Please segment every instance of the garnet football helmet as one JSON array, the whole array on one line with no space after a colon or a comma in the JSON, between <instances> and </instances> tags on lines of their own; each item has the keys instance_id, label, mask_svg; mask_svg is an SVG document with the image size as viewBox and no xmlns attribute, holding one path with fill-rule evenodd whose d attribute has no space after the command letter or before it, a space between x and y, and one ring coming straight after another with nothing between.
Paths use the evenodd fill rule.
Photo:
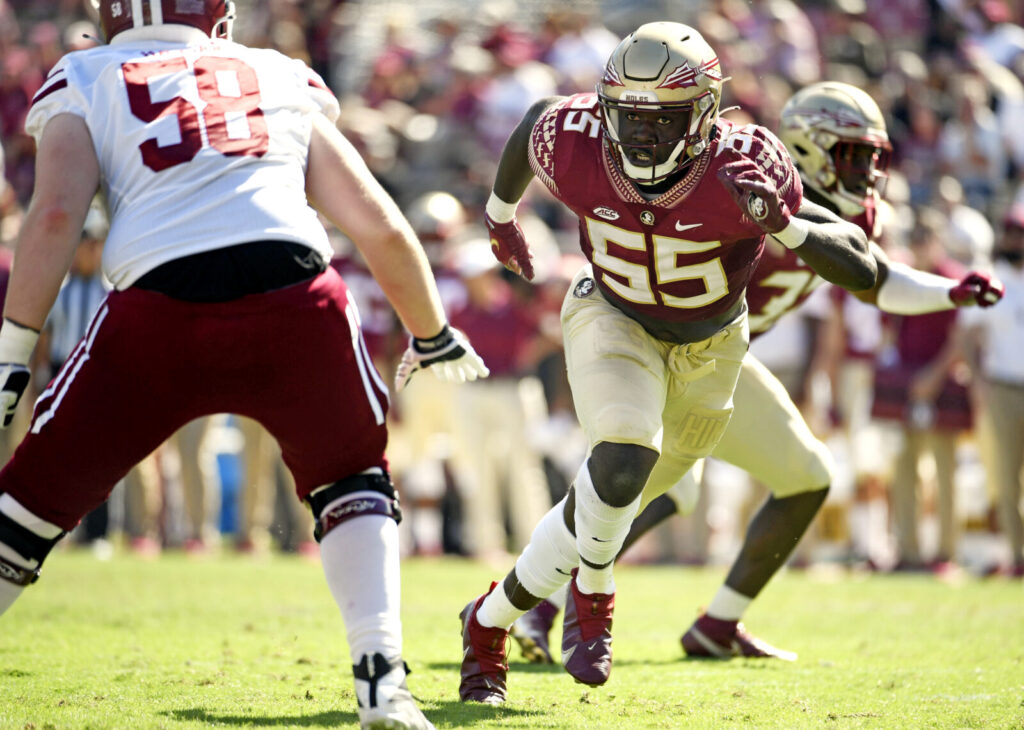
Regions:
<instances>
[{"instance_id":1,"label":"garnet football helmet","mask_svg":"<svg viewBox=\"0 0 1024 730\"><path fill-rule=\"evenodd\" d=\"M724 80L717 55L700 34L690 26L673 22L656 22L643 25L619 43L609 58L603 77L596 87L603 113L601 122L603 133L622 171L630 178L645 183L657 182L680 170L707 148L719 111ZM657 159L653 145L633 145L624 143L620 136L620 115L633 112L663 111L667 114L687 114L688 119L683 136L661 143L673 146L665 161L650 167L634 165L624 153L624 148L641 147Z\"/></svg>"},{"instance_id":2,"label":"garnet football helmet","mask_svg":"<svg viewBox=\"0 0 1024 730\"><path fill-rule=\"evenodd\" d=\"M158 26L166 24L183 24L198 28L213 37L231 40L231 26L235 17L234 3L230 0L91 0L99 13L101 27L107 42L122 31L145 26Z\"/></svg>"},{"instance_id":3,"label":"garnet football helmet","mask_svg":"<svg viewBox=\"0 0 1024 730\"><path fill-rule=\"evenodd\" d=\"M794 159L805 184L823 195L837 207L842 216L856 216L875 206L879 185L887 176L891 150L884 117L878 106L867 93L849 84L834 82L823 82L810 85L799 91L788 100L781 111L780 137Z\"/></svg>"}]
</instances>

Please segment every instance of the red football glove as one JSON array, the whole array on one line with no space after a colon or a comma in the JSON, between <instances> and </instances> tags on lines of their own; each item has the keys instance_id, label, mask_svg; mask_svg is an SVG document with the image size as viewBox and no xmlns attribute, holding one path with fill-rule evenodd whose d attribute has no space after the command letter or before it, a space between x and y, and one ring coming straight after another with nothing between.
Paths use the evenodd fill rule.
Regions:
<instances>
[{"instance_id":1,"label":"red football glove","mask_svg":"<svg viewBox=\"0 0 1024 730\"><path fill-rule=\"evenodd\" d=\"M769 234L776 233L786 228L793 214L784 200L780 197L776 185L752 159L745 157L735 148L728 147L721 153L728 160L719 170L717 174L719 180L729 192L740 209L756 224Z\"/></svg>"},{"instance_id":2,"label":"red football glove","mask_svg":"<svg viewBox=\"0 0 1024 730\"><path fill-rule=\"evenodd\" d=\"M532 256L519 223L514 219L507 223L498 223L494 221L485 213L484 217L489 236L493 254L505 267L529 280L534 279L534 270L532 262Z\"/></svg>"},{"instance_id":3,"label":"red football glove","mask_svg":"<svg viewBox=\"0 0 1024 730\"><path fill-rule=\"evenodd\" d=\"M976 305L983 308L991 307L1002 298L1005 292L1005 287L1001 282L982 272L972 271L965 276L958 284L951 289L949 293L950 300L958 307Z\"/></svg>"}]
</instances>

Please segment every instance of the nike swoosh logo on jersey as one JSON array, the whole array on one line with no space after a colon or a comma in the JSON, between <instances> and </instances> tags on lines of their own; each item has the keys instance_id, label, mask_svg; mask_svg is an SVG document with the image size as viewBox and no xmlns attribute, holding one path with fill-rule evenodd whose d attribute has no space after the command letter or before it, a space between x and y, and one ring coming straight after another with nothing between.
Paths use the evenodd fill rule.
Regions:
<instances>
[{"instance_id":1,"label":"nike swoosh logo on jersey","mask_svg":"<svg viewBox=\"0 0 1024 730\"><path fill-rule=\"evenodd\" d=\"M567 650L563 650L562 655L562 661L563 665L567 664L570 660L578 646L574 645Z\"/></svg>"},{"instance_id":2,"label":"nike swoosh logo on jersey","mask_svg":"<svg viewBox=\"0 0 1024 730\"><path fill-rule=\"evenodd\" d=\"M702 226L702 223L690 224L682 225L679 221L675 221L675 229L680 232Z\"/></svg>"}]
</instances>

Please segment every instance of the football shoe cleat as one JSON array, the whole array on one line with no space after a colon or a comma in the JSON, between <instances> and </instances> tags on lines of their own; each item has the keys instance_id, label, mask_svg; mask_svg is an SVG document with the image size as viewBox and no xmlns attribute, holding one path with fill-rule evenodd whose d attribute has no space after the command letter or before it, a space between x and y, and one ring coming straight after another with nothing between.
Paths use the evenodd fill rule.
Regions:
<instances>
[{"instance_id":1,"label":"football shoe cleat","mask_svg":"<svg viewBox=\"0 0 1024 730\"><path fill-rule=\"evenodd\" d=\"M531 663L542 664L552 664L553 660L549 645L549 635L555 617L559 611L557 606L545 599L518 619L511 628L510 635L519 645L523 658Z\"/></svg>"},{"instance_id":2,"label":"football shoe cleat","mask_svg":"<svg viewBox=\"0 0 1024 730\"><path fill-rule=\"evenodd\" d=\"M464 702L470 701L491 704L500 704L504 702L507 692L506 680L508 667L507 662L506 643L510 632L499 627L483 627L476 619L477 613L484 600L498 584L494 582L487 593L471 601L459 614L462 627L463 657L460 669L461 676L459 690L460 699Z\"/></svg>"},{"instance_id":3,"label":"football shoe cleat","mask_svg":"<svg viewBox=\"0 0 1024 730\"><path fill-rule=\"evenodd\" d=\"M730 659L734 657L763 658L775 658L787 661L794 661L798 658L796 653L776 648L747 632L743 624L736 621L718 620L703 613L681 638L682 648L688 656L696 658Z\"/></svg>"},{"instance_id":4,"label":"football shoe cleat","mask_svg":"<svg viewBox=\"0 0 1024 730\"><path fill-rule=\"evenodd\" d=\"M562 663L567 672L579 682L592 686L603 685L610 676L612 660L612 638L611 631L614 602L614 594L587 594L580 591L576 581L578 569L574 569L564 613L562 643Z\"/></svg>"},{"instance_id":5,"label":"football shoe cleat","mask_svg":"<svg viewBox=\"0 0 1024 730\"><path fill-rule=\"evenodd\" d=\"M407 665L399 658L389 660L379 653L363 656L358 664L353 665L359 716L361 730L436 730L434 725L425 717L417 706L406 684L406 677L409 672Z\"/></svg>"}]
</instances>

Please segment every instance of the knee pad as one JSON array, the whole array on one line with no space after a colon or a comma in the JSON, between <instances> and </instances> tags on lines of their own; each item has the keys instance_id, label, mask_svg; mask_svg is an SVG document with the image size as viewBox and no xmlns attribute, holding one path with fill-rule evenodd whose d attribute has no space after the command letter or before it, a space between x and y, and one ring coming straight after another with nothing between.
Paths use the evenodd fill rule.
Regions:
<instances>
[{"instance_id":1,"label":"knee pad","mask_svg":"<svg viewBox=\"0 0 1024 730\"><path fill-rule=\"evenodd\" d=\"M376 514L390 517L400 524L402 515L398 497L388 475L382 471L353 475L313 491L305 499L311 508L315 519L314 537L319 543L327 533L348 520L365 515Z\"/></svg>"},{"instance_id":2,"label":"knee pad","mask_svg":"<svg viewBox=\"0 0 1024 730\"><path fill-rule=\"evenodd\" d=\"M26 563L34 564L34 568L27 568L12 561L0 550L0 578L23 587L38 581L41 565L54 546L67 532L61 531L55 538L45 538L32 531L0 510L0 546L5 546L12 552L22 557Z\"/></svg>"}]
</instances>

